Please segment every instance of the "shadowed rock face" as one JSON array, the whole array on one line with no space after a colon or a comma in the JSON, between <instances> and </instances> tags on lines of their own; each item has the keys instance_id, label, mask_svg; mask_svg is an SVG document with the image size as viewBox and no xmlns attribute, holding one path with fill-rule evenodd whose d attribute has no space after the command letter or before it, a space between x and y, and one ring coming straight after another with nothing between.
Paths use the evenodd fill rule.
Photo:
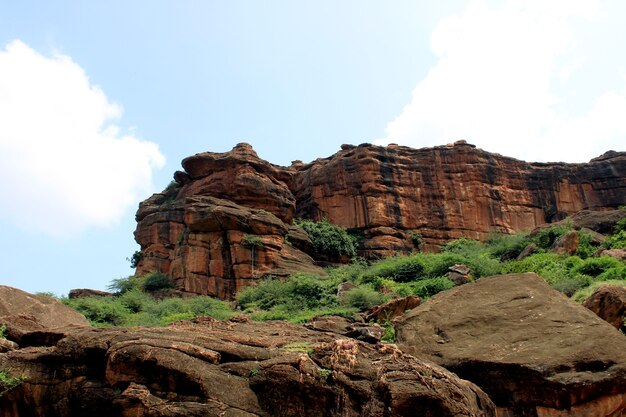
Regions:
<instances>
[{"instance_id":1,"label":"shadowed rock face","mask_svg":"<svg viewBox=\"0 0 626 417\"><path fill-rule=\"evenodd\" d=\"M345 145L335 155L306 164L295 163L290 167L280 167L261 160L248 144L240 144L227 153L201 153L183 160L184 171L175 172L177 186L163 193L155 194L141 204L136 216L138 225L135 236L144 253L137 274L157 270L171 274L184 290L226 298L232 297L235 291L266 274L282 276L299 271L320 271L310 257L311 246L304 232L290 225L294 216L318 220L325 218L331 222L351 229L361 235L359 255L374 258L414 251L417 245L416 232L422 236L423 249L431 250L451 239L463 237L482 239L494 230L506 233L532 229L541 224L561 219L580 210L606 210L626 203L626 153L610 152L585 164L530 163L489 153L460 141L452 145L418 149L399 146ZM258 237L260 245L252 247L247 236Z\"/></svg>"},{"instance_id":2,"label":"shadowed rock face","mask_svg":"<svg viewBox=\"0 0 626 417\"><path fill-rule=\"evenodd\" d=\"M285 322L249 323L244 320L219 322L206 318L192 323L180 323L169 328L99 329L73 330L52 347L33 347L0 354L0 368L25 377L24 383L0 397L0 414L4 417L219 417L373 417L382 416L397 417L411 415L444 417L448 416L495 417L495 406L480 389L436 365L404 354L392 345L370 345L330 333L310 330Z\"/></svg>"},{"instance_id":3,"label":"shadowed rock face","mask_svg":"<svg viewBox=\"0 0 626 417\"><path fill-rule=\"evenodd\" d=\"M490 277L440 293L404 315L397 323L396 330L400 349L410 354L429 359L464 378L474 382L489 394L503 416L579 416L610 417L626 415L626 339L623 334L585 308L552 289L537 275L529 273Z\"/></svg>"}]
</instances>

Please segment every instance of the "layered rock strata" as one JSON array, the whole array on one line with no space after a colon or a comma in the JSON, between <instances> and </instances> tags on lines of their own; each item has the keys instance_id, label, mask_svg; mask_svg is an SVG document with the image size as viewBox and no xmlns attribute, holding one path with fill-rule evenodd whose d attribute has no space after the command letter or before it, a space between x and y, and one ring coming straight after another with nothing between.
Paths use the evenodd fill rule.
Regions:
<instances>
[{"instance_id":1,"label":"layered rock strata","mask_svg":"<svg viewBox=\"0 0 626 417\"><path fill-rule=\"evenodd\" d=\"M291 224L294 217L321 219L346 227L359 236L359 255L371 259L417 250L433 250L448 240L463 237L484 239L493 231L508 233L532 229L541 224L558 220L581 210L606 210L626 204L626 152L610 152L585 164L530 163L490 153L460 141L451 145L419 149L400 146L344 145L335 155L306 164L295 162L289 167L275 166L259 158L250 145L240 144L227 153L201 153L182 160L184 171L176 172L174 185L163 193L156 194L141 204L137 216L138 225L135 236L143 255L136 272L140 275L155 270L170 273L184 290L227 298L257 278L269 274L281 276L298 271L320 272L311 256L315 256L306 233Z\"/></svg>"},{"instance_id":2,"label":"layered rock strata","mask_svg":"<svg viewBox=\"0 0 626 417\"><path fill-rule=\"evenodd\" d=\"M391 345L373 345L284 322L252 323L240 318L227 322L219 322L206 318L192 323L180 323L169 328L126 328L76 329L68 332L54 347L32 346L0 355L0 368L23 377L23 383L0 396L0 414L4 417L219 417L375 417L379 416L398 417L410 415L437 416L494 417L494 404L479 388L432 363L404 354Z\"/></svg>"}]
</instances>

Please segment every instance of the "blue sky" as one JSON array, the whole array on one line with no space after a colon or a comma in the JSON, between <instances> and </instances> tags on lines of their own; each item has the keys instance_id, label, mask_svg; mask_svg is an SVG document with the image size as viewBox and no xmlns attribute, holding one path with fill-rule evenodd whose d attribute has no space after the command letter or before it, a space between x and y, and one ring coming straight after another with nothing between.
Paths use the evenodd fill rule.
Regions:
<instances>
[{"instance_id":1,"label":"blue sky","mask_svg":"<svg viewBox=\"0 0 626 417\"><path fill-rule=\"evenodd\" d=\"M76 287L104 288L113 279L133 273L126 259L137 248L132 236L137 203L167 185L184 157L203 151L226 151L242 140L252 144L261 157L278 164L329 156L343 143L400 143L415 147L430 146L465 139L485 149L528 160L586 161L609 149L624 150L626 124L626 56L621 53L626 35L621 17L626 15L626 3L618 1L402 1L112 1L0 2L0 174L4 176L0 214L0 283L32 291L50 291L61 295Z\"/></svg>"}]
</instances>

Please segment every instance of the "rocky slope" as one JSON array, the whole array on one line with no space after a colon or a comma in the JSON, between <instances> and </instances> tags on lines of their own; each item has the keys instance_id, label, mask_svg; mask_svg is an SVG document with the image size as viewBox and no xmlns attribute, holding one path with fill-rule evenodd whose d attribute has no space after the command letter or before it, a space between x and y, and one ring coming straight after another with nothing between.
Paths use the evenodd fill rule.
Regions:
<instances>
[{"instance_id":1,"label":"rocky slope","mask_svg":"<svg viewBox=\"0 0 626 417\"><path fill-rule=\"evenodd\" d=\"M192 323L180 323L169 328L112 328L68 330L64 337L51 347L28 346L0 355L0 369L9 369L12 375L22 375L25 382L0 397L0 415L4 417L219 417L367 417L436 416L495 417L495 406L479 388L434 364L403 353L391 345L374 345L284 322L253 323L243 319L220 322L206 318Z\"/></svg>"},{"instance_id":2,"label":"rocky slope","mask_svg":"<svg viewBox=\"0 0 626 417\"><path fill-rule=\"evenodd\" d=\"M350 229L361 237L359 254L367 259L414 251L420 234L426 250L458 237L482 239L494 230L506 233L531 229L543 223L557 220L584 209L604 210L626 204L626 152L610 152L585 164L530 163L486 152L460 140L452 145L419 149L398 146L346 145L335 155L306 164L295 162L289 167L275 166L261 159L248 144L238 144L230 153L199 153L182 161L184 170L175 173L176 185L144 201L137 212L138 225L135 236L143 255L136 272L140 275L155 270L169 273L183 290L227 298L253 280L268 274L283 276L296 271L321 272L311 257L311 244L305 232L291 224L294 217L325 219Z\"/></svg>"}]
</instances>

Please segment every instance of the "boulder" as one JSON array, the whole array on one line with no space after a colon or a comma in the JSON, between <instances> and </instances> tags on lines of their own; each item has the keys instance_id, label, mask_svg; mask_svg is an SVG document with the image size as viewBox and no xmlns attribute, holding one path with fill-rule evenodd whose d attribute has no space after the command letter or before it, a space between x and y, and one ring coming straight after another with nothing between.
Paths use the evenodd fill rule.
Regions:
<instances>
[{"instance_id":1,"label":"boulder","mask_svg":"<svg viewBox=\"0 0 626 417\"><path fill-rule=\"evenodd\" d=\"M585 308L552 289L539 277L531 272L490 277L437 294L425 303L402 316L396 324L396 331L399 347L407 353L429 359L481 387L497 405L501 416L618 416L626 413L626 338L607 323Z\"/></svg>"},{"instance_id":2,"label":"boulder","mask_svg":"<svg viewBox=\"0 0 626 417\"><path fill-rule=\"evenodd\" d=\"M530 243L523 249L517 257L516 260L521 260L527 257L533 253L537 251L538 247L535 243Z\"/></svg>"},{"instance_id":3,"label":"boulder","mask_svg":"<svg viewBox=\"0 0 626 417\"><path fill-rule=\"evenodd\" d=\"M579 244L580 236L578 231L574 230L567 231L568 232L556 239L552 246L551 250L556 253L565 254L570 256L575 254Z\"/></svg>"},{"instance_id":4,"label":"boulder","mask_svg":"<svg viewBox=\"0 0 626 417\"><path fill-rule=\"evenodd\" d=\"M624 316L626 313L626 288L620 286L608 285L603 285L598 288L584 301L583 305L613 326L618 329L624 329Z\"/></svg>"},{"instance_id":5,"label":"boulder","mask_svg":"<svg viewBox=\"0 0 626 417\"><path fill-rule=\"evenodd\" d=\"M397 417L410 415L439 416L495 417L495 407L489 398L473 384L430 362L421 360L401 352L393 345L374 345L284 322L258 323L239 318L233 321L202 320L179 322L168 328L122 328L76 329L52 347L24 349L0 354L0 369L11 369L12 374L24 376L24 382L0 397L0 409L3 417L181 417L185 416L278 417L373 417L382 416Z\"/></svg>"},{"instance_id":6,"label":"boulder","mask_svg":"<svg viewBox=\"0 0 626 417\"><path fill-rule=\"evenodd\" d=\"M415 295L410 295L406 297L394 299L384 304L373 307L363 314L365 321L375 321L381 323L390 321L402 315L407 311L419 306L421 301L419 297Z\"/></svg>"},{"instance_id":7,"label":"boulder","mask_svg":"<svg viewBox=\"0 0 626 417\"><path fill-rule=\"evenodd\" d=\"M91 297L106 297L114 295L109 292L99 290L91 289L71 289L68 296L71 299Z\"/></svg>"},{"instance_id":8,"label":"boulder","mask_svg":"<svg viewBox=\"0 0 626 417\"><path fill-rule=\"evenodd\" d=\"M462 285L467 283L471 281L471 276L469 267L463 264L455 264L448 268L448 271L446 275L448 279L450 279L456 285Z\"/></svg>"},{"instance_id":9,"label":"boulder","mask_svg":"<svg viewBox=\"0 0 626 417\"><path fill-rule=\"evenodd\" d=\"M8 339L21 344L21 339L27 334L33 332L45 332L51 330L61 331L66 328L77 326L91 326L86 318L74 310L64 305L55 298L46 296L36 296L15 288L0 285L0 323L5 325Z\"/></svg>"},{"instance_id":10,"label":"boulder","mask_svg":"<svg viewBox=\"0 0 626 417\"><path fill-rule=\"evenodd\" d=\"M605 249L601 251L600 251L598 255L601 256L609 256L621 261L626 261L626 249Z\"/></svg>"}]
</instances>

